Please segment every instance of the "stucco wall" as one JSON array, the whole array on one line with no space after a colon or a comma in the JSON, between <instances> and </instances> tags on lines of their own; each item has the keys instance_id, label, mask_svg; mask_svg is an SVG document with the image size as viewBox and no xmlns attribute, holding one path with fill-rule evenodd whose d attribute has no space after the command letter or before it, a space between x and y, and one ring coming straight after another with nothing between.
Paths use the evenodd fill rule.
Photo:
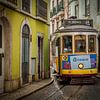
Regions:
<instances>
[{"instance_id":1,"label":"stucco wall","mask_svg":"<svg viewBox=\"0 0 100 100\"><path fill-rule=\"evenodd\" d=\"M32 58L36 58L35 75L36 75L38 71L37 67L38 69L38 33L43 33L44 39L43 44L44 44L43 48L44 56L44 62L45 74L48 71L49 67L49 39L48 41L49 33L49 25L45 22L41 21L37 19L36 18L36 3L35 1L37 0L32 0L33 3L34 1L32 8L32 14L31 16L21 12L21 11L8 8L7 6L3 5L0 4L0 9L4 9L5 13L5 15L7 18L9 22L11 29L11 37L12 35L11 40L12 38L11 43L11 54L8 55L11 55L11 71L10 69L11 77L10 82L7 81L5 86L5 88L7 87L6 91L14 90L11 88L17 88L21 79L21 73L22 75L21 69L22 65L21 67L21 58L22 60L21 51L21 37L22 39L21 35L22 27L24 21L27 20L28 23L30 27L32 38L31 46L32 45L30 52L31 50L30 59ZM7 73L5 79L8 80L9 73ZM45 0L45 1L49 3L47 0ZM17 82L14 80L18 80ZM18 8L20 4L18 3L19 4L18 6ZM31 73L32 72L28 73L31 74ZM48 75L47 73L46 77ZM8 67L7 65L6 67Z\"/></svg>"}]
</instances>

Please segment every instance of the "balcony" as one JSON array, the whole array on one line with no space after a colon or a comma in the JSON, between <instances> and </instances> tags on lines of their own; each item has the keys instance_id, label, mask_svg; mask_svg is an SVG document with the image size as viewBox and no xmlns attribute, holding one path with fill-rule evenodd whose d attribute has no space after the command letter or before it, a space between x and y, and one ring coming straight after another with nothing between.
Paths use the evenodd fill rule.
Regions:
<instances>
[{"instance_id":1,"label":"balcony","mask_svg":"<svg viewBox=\"0 0 100 100\"><path fill-rule=\"evenodd\" d=\"M6 0L9 2L15 5L17 5L17 0Z\"/></svg>"},{"instance_id":2,"label":"balcony","mask_svg":"<svg viewBox=\"0 0 100 100\"><path fill-rule=\"evenodd\" d=\"M62 0L60 3L59 1L59 4L57 6L53 7L52 11L50 13L50 17L52 17L59 13L59 12L64 11L64 5Z\"/></svg>"},{"instance_id":3,"label":"balcony","mask_svg":"<svg viewBox=\"0 0 100 100\"><path fill-rule=\"evenodd\" d=\"M17 3L18 0L0 0L0 3L6 6L11 8L16 9L18 4L17 5L18 1Z\"/></svg>"}]
</instances>

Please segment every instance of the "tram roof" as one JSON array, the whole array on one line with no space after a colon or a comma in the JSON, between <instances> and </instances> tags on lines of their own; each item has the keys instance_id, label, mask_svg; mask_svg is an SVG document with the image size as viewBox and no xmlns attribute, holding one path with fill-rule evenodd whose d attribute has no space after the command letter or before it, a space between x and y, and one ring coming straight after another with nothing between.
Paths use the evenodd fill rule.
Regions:
<instances>
[{"instance_id":1,"label":"tram roof","mask_svg":"<svg viewBox=\"0 0 100 100\"><path fill-rule=\"evenodd\" d=\"M80 19L76 19L72 20L74 19L70 19L68 20L64 20L64 22L63 27L57 30L56 33L61 32L59 33L68 32L97 32L97 30L92 27L93 25L93 20L89 19L91 20Z\"/></svg>"},{"instance_id":2,"label":"tram roof","mask_svg":"<svg viewBox=\"0 0 100 100\"><path fill-rule=\"evenodd\" d=\"M92 27L83 25L71 25L73 26L68 26L61 29L58 29L56 32L56 33L61 32L59 33L68 32L97 32L97 30Z\"/></svg>"}]
</instances>

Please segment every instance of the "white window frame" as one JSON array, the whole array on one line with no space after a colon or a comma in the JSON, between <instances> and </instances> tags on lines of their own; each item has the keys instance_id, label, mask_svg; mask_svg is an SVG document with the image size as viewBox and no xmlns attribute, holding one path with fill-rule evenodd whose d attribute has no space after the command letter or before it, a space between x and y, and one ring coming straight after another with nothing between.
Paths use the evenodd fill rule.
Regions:
<instances>
[{"instance_id":1,"label":"white window frame","mask_svg":"<svg viewBox=\"0 0 100 100\"><path fill-rule=\"evenodd\" d=\"M21 1L21 11L27 14L28 12L28 14L32 14L32 2L33 4L32 0L30 0L30 12L24 11L22 8L22 0Z\"/></svg>"}]
</instances>

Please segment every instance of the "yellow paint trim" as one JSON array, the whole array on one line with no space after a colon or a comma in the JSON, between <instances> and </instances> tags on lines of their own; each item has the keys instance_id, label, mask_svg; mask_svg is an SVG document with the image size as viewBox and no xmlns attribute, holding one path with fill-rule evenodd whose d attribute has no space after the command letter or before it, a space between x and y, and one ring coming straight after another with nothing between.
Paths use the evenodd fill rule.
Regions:
<instances>
[{"instance_id":1,"label":"yellow paint trim","mask_svg":"<svg viewBox=\"0 0 100 100\"><path fill-rule=\"evenodd\" d=\"M83 70L80 69L76 70L62 70L61 74L67 74L71 75L74 74L72 75L78 74L76 75L80 74L84 74L82 75L89 74L97 74L98 70L96 69L87 69Z\"/></svg>"}]
</instances>

